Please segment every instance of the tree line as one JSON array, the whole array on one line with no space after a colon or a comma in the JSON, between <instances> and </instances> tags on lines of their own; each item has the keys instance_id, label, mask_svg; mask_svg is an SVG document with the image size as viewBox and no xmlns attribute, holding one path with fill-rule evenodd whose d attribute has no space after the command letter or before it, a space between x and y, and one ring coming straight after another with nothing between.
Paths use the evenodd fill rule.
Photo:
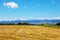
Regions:
<instances>
[{"instance_id":1,"label":"tree line","mask_svg":"<svg viewBox=\"0 0 60 40\"><path fill-rule=\"evenodd\" d=\"M22 23L0 23L0 25L29 25L29 23L24 22Z\"/></svg>"}]
</instances>

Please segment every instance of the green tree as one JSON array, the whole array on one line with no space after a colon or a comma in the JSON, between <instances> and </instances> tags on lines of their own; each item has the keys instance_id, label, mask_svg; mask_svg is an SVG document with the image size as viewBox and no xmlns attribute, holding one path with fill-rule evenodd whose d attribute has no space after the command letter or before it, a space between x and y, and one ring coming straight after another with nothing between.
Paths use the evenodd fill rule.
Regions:
<instances>
[{"instance_id":1,"label":"green tree","mask_svg":"<svg viewBox=\"0 0 60 40\"><path fill-rule=\"evenodd\" d=\"M60 22L59 22L57 23L56 24L56 25L60 25Z\"/></svg>"}]
</instances>

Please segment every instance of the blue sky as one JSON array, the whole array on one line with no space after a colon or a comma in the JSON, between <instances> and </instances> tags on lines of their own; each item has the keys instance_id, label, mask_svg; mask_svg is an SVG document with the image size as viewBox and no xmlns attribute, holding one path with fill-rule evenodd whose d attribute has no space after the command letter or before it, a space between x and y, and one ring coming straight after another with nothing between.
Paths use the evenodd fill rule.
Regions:
<instances>
[{"instance_id":1,"label":"blue sky","mask_svg":"<svg viewBox=\"0 0 60 40\"><path fill-rule=\"evenodd\" d=\"M0 0L0 20L9 20L22 19L54 19L55 18L60 19L60 0Z\"/></svg>"}]
</instances>

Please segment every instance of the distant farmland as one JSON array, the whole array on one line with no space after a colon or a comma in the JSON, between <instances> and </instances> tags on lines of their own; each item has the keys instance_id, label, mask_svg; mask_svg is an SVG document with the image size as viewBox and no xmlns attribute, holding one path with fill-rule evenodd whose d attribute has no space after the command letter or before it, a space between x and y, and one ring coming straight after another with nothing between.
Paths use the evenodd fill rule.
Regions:
<instances>
[{"instance_id":1,"label":"distant farmland","mask_svg":"<svg viewBox=\"0 0 60 40\"><path fill-rule=\"evenodd\" d=\"M59 28L48 27L38 26L34 25L36 26L32 25L0 25L0 40L60 40L60 28L58 29Z\"/></svg>"}]
</instances>

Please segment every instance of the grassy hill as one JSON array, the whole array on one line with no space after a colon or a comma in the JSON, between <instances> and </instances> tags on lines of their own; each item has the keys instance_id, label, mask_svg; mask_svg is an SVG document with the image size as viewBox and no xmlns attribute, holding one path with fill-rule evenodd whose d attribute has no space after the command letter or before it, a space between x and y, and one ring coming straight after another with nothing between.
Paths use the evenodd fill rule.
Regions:
<instances>
[{"instance_id":1,"label":"grassy hill","mask_svg":"<svg viewBox=\"0 0 60 40\"><path fill-rule=\"evenodd\" d=\"M36 26L32 25L0 25L0 40L60 40L60 28L58 29L59 28L48 27L38 26L34 25Z\"/></svg>"}]
</instances>

